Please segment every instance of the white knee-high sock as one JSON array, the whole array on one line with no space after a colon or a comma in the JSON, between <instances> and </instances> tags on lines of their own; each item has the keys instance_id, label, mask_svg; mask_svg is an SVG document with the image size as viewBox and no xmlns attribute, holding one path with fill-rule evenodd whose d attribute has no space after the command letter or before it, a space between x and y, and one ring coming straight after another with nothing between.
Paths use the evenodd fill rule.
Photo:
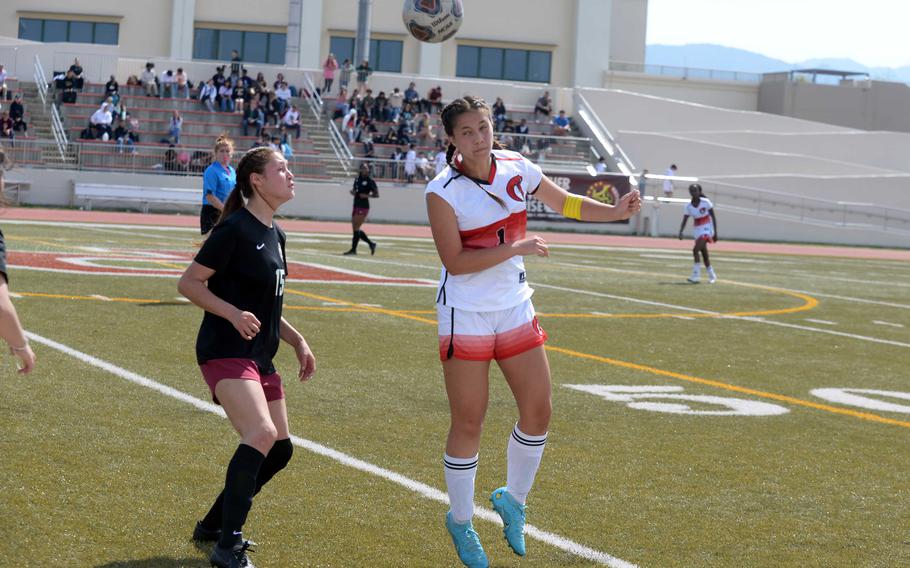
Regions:
<instances>
[{"instance_id":1,"label":"white knee-high sock","mask_svg":"<svg viewBox=\"0 0 910 568\"><path fill-rule=\"evenodd\" d=\"M520 504L525 504L527 496L530 491L543 454L548 434L533 436L521 432L516 424L510 436L507 448L507 490Z\"/></svg>"},{"instance_id":2,"label":"white knee-high sock","mask_svg":"<svg viewBox=\"0 0 910 568\"><path fill-rule=\"evenodd\" d=\"M479 454L469 458L457 458L444 454L444 470L451 511L455 521L460 524L468 522L472 519L474 510L473 502L475 483Z\"/></svg>"}]
</instances>

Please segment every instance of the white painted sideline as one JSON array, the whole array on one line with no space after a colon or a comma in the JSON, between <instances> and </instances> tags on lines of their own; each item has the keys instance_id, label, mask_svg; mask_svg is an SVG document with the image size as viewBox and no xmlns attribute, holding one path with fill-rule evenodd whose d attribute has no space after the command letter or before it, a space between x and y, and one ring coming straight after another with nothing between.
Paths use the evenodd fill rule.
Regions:
<instances>
[{"instance_id":1,"label":"white painted sideline","mask_svg":"<svg viewBox=\"0 0 910 568\"><path fill-rule=\"evenodd\" d=\"M133 383L146 387L168 396L189 404L200 410L207 411L222 417L227 417L221 407L125 369L32 332L26 332L27 337L32 341L46 346ZM342 464L364 472L372 474L402 486L428 499L448 504L448 498L446 493L427 485L315 442L292 435L291 440L296 445L319 455L330 458ZM526 525L525 531L528 536L571 554L614 568L636 568L634 564L552 533L542 530L531 525ZM495 511L475 505L475 515L480 518L501 525L501 520Z\"/></svg>"}]
</instances>

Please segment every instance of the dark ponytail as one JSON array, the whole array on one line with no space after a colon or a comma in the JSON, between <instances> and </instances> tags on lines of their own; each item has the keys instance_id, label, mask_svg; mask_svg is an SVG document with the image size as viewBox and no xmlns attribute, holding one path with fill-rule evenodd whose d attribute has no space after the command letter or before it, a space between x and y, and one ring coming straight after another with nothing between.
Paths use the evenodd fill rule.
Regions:
<instances>
[{"instance_id":1,"label":"dark ponytail","mask_svg":"<svg viewBox=\"0 0 910 568\"><path fill-rule=\"evenodd\" d=\"M216 225L220 224L232 214L243 207L245 203L252 195L254 190L250 178L253 173L263 174L267 164L278 155L275 151L267 147L258 147L246 152L239 162L236 173L236 184L226 200Z\"/></svg>"},{"instance_id":2,"label":"dark ponytail","mask_svg":"<svg viewBox=\"0 0 910 568\"><path fill-rule=\"evenodd\" d=\"M467 95L460 98L456 98L444 107L441 113L441 119L446 133L450 140L446 153L446 163L455 170L454 159L457 148L451 141L454 136L455 123L458 117L466 112L478 111L485 114L492 127L491 110L483 98ZM478 185L487 195L505 209L507 209L505 202L499 197ZM500 150L507 149L501 143L494 139L492 148Z\"/></svg>"}]
</instances>

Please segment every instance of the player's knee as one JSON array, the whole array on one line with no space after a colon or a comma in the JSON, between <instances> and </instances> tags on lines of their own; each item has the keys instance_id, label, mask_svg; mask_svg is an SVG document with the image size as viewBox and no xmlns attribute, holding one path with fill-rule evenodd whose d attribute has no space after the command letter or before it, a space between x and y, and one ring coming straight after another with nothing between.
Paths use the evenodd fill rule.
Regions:
<instances>
[{"instance_id":1,"label":"player's knee","mask_svg":"<svg viewBox=\"0 0 910 568\"><path fill-rule=\"evenodd\" d=\"M261 424L251 431L244 437L247 444L252 446L266 455L271 450L277 439L277 430L271 422L266 422Z\"/></svg>"},{"instance_id":2,"label":"player's knee","mask_svg":"<svg viewBox=\"0 0 910 568\"><path fill-rule=\"evenodd\" d=\"M547 432L552 413L552 404L550 398L529 405L520 411L520 420L523 427L522 431L530 435Z\"/></svg>"},{"instance_id":3,"label":"player's knee","mask_svg":"<svg viewBox=\"0 0 910 568\"><path fill-rule=\"evenodd\" d=\"M484 421L482 416L461 416L457 417L453 417L451 427L454 432L463 437L472 438L479 438L482 431Z\"/></svg>"}]
</instances>

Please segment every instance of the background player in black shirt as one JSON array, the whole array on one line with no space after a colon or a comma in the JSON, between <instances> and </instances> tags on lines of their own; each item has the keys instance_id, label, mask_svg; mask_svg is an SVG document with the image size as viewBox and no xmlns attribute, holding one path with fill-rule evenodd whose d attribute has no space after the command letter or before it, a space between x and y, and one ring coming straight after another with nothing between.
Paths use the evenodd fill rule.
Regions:
<instances>
[{"instance_id":1,"label":"background player in black shirt","mask_svg":"<svg viewBox=\"0 0 910 568\"><path fill-rule=\"evenodd\" d=\"M352 248L343 254L348 255L354 255L360 240L364 240L369 246L371 255L375 253L376 243L371 240L364 231L360 230L369 213L369 198L379 198L377 185L370 175L370 169L368 164L364 162L359 166L359 175L354 181L351 193L354 197L352 216L352 227L353 231Z\"/></svg>"},{"instance_id":2,"label":"background player in black shirt","mask_svg":"<svg viewBox=\"0 0 910 568\"><path fill-rule=\"evenodd\" d=\"M311 378L316 368L315 358L303 336L281 316L287 266L284 248L286 235L272 220L278 207L293 197L294 178L281 154L268 148L256 148L246 153L238 165L236 186L228 198L218 222L178 284L180 293L205 310L196 345L197 360L215 401L223 406L228 418L241 437L241 441L228 466L224 489L204 519L197 524L192 538L201 541L218 540L210 558L212 565L227 568L248 566L246 555L250 542L243 540L241 530L255 495L270 478L287 465L292 453L286 407L281 380L272 363L280 339L293 346L300 365L298 376L302 382Z\"/></svg>"}]
</instances>

